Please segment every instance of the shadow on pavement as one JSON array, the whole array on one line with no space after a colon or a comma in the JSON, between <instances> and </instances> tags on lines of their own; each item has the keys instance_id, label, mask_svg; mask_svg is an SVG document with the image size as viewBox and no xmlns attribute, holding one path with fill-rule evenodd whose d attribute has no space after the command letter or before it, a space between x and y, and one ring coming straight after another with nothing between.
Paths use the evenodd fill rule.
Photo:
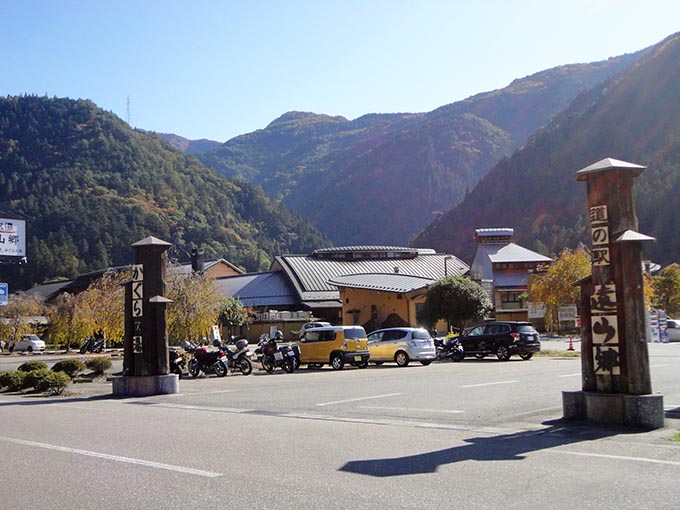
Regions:
<instances>
[{"instance_id":1,"label":"shadow on pavement","mask_svg":"<svg viewBox=\"0 0 680 510\"><path fill-rule=\"evenodd\" d=\"M385 477L431 473L435 472L440 466L468 460L485 461L511 461L524 459L526 453L582 442L596 440L621 434L639 433L641 430L599 426L591 424L575 424L561 419L545 422L546 429L520 432L489 437L481 437L466 439L469 444L416 455L383 459L374 459L350 461L338 470L341 471L377 477Z\"/></svg>"}]
</instances>

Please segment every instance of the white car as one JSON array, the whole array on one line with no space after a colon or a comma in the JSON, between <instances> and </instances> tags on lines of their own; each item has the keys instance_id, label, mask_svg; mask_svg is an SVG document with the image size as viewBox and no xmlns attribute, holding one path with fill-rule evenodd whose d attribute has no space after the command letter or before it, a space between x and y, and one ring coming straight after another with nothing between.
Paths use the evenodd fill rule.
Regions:
<instances>
[{"instance_id":1,"label":"white car","mask_svg":"<svg viewBox=\"0 0 680 510\"><path fill-rule=\"evenodd\" d=\"M676 320L668 318L667 321L667 331L669 342L680 341L680 320Z\"/></svg>"},{"instance_id":2,"label":"white car","mask_svg":"<svg viewBox=\"0 0 680 510\"><path fill-rule=\"evenodd\" d=\"M37 351L45 351L45 342L38 337L37 335L33 334L22 334L19 340L14 343L13 351L26 351L30 352Z\"/></svg>"},{"instance_id":3,"label":"white car","mask_svg":"<svg viewBox=\"0 0 680 510\"><path fill-rule=\"evenodd\" d=\"M376 365L380 365L386 362L396 362L398 366L404 367L408 365L410 361L418 361L423 365L429 365L436 357L436 351L433 338L426 329L404 327L402 328L390 328L374 331L368 335L368 347L370 354L370 361Z\"/></svg>"},{"instance_id":4,"label":"white car","mask_svg":"<svg viewBox=\"0 0 680 510\"><path fill-rule=\"evenodd\" d=\"M300 329L299 335L299 339L301 339L306 331L313 328L324 327L329 327L332 325L328 322L316 321L311 321L313 322L308 322L303 324Z\"/></svg>"}]
</instances>

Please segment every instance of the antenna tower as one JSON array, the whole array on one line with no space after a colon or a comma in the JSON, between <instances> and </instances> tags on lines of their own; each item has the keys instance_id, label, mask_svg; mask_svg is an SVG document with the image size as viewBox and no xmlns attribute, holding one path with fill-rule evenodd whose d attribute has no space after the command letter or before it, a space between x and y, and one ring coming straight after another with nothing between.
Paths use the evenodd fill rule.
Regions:
<instances>
[{"instance_id":1,"label":"antenna tower","mask_svg":"<svg viewBox=\"0 0 680 510\"><path fill-rule=\"evenodd\" d=\"M131 97L127 96L126 105L126 121L131 128L132 126L131 127L130 109L130 98Z\"/></svg>"}]
</instances>

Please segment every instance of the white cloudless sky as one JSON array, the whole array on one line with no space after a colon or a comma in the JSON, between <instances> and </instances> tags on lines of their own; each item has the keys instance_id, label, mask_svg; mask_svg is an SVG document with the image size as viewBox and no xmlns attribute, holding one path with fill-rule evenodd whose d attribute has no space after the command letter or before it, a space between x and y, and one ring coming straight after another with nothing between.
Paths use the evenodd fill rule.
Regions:
<instances>
[{"instance_id":1,"label":"white cloudless sky","mask_svg":"<svg viewBox=\"0 0 680 510\"><path fill-rule=\"evenodd\" d=\"M0 96L31 94L52 97L86 98L126 120L141 129L175 133L191 139L206 138L222 141L261 128L289 110L308 111L353 119L368 113L425 112L479 93L504 87L513 80L559 65L602 60L648 47L680 30L680 0L667 0L315 0L0 0Z\"/></svg>"}]
</instances>

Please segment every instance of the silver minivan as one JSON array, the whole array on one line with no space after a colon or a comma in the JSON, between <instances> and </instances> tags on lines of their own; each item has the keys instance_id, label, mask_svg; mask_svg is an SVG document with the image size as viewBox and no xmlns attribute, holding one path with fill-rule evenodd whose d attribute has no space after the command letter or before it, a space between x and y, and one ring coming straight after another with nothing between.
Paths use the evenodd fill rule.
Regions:
<instances>
[{"instance_id":1,"label":"silver minivan","mask_svg":"<svg viewBox=\"0 0 680 510\"><path fill-rule=\"evenodd\" d=\"M410 361L418 361L423 365L429 365L436 357L435 343L427 329L419 328L403 327L401 328L390 328L374 331L368 335L368 347L370 354L370 361L376 365L381 365L386 362L395 362L399 367L407 366Z\"/></svg>"}]
</instances>

